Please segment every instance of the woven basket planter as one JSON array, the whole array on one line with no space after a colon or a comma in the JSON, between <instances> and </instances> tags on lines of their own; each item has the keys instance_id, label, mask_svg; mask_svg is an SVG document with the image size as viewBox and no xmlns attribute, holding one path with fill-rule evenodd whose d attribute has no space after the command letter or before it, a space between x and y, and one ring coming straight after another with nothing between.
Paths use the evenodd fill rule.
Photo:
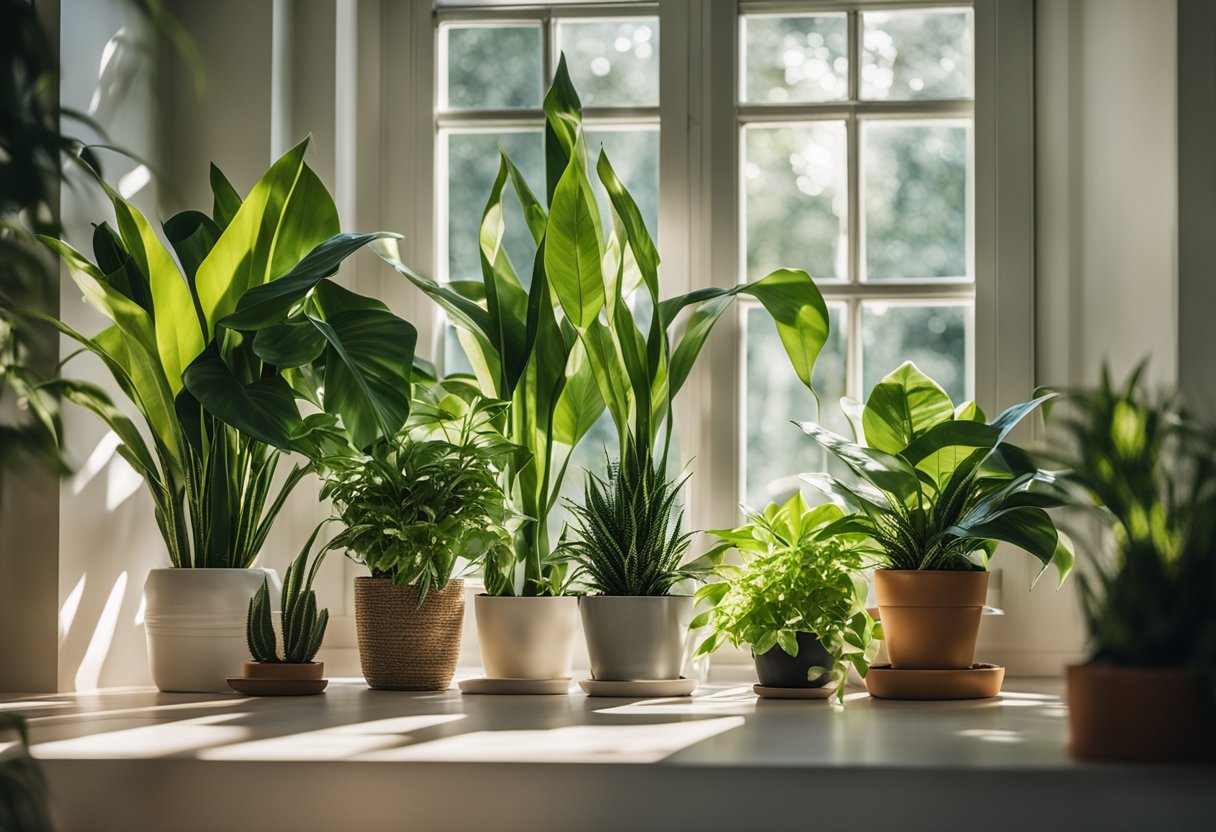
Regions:
<instances>
[{"instance_id":1,"label":"woven basket planter","mask_svg":"<svg viewBox=\"0 0 1216 832\"><path fill-rule=\"evenodd\" d=\"M357 639L362 670L370 688L392 690L444 690L450 685L457 664L461 641L465 603L463 580L451 580L442 591L430 590L423 605L418 604L419 592L417 586L396 586L388 578L356 577L355 588L355 604Z\"/></svg>"}]
</instances>

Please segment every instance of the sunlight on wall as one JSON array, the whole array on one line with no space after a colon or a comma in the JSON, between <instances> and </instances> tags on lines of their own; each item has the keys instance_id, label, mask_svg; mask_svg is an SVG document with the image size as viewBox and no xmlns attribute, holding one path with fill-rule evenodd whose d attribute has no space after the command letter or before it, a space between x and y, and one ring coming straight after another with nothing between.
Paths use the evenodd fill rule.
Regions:
<instances>
[{"instance_id":1,"label":"sunlight on wall","mask_svg":"<svg viewBox=\"0 0 1216 832\"><path fill-rule=\"evenodd\" d=\"M79 691L97 689L101 671L113 639L128 580L127 572L123 571L118 577L113 587L95 627L88 647L75 675L75 689Z\"/></svg>"},{"instance_id":2,"label":"sunlight on wall","mask_svg":"<svg viewBox=\"0 0 1216 832\"><path fill-rule=\"evenodd\" d=\"M61 607L59 615L59 637L61 645L70 631L81 601L86 582L88 576L82 575L72 590L65 599Z\"/></svg>"}]
</instances>

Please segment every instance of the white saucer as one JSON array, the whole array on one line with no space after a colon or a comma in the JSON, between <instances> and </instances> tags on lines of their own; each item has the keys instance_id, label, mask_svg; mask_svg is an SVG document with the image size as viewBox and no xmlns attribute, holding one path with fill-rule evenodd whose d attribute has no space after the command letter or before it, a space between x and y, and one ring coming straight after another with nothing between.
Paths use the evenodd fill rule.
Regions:
<instances>
[{"instance_id":1,"label":"white saucer","mask_svg":"<svg viewBox=\"0 0 1216 832\"><path fill-rule=\"evenodd\" d=\"M570 677L555 679L528 679L479 677L460 681L458 685L463 694L512 695L564 695L570 693Z\"/></svg>"},{"instance_id":2,"label":"white saucer","mask_svg":"<svg viewBox=\"0 0 1216 832\"><path fill-rule=\"evenodd\" d=\"M753 686L753 691L762 698L779 699L808 699L825 700L831 698L835 690L835 686L827 685L816 688L793 688L771 687L757 684Z\"/></svg>"},{"instance_id":3,"label":"white saucer","mask_svg":"<svg viewBox=\"0 0 1216 832\"><path fill-rule=\"evenodd\" d=\"M696 679L682 678L672 680L640 680L618 681L588 679L580 680L579 686L590 696L633 698L658 697L679 697L690 696L697 686Z\"/></svg>"}]
</instances>

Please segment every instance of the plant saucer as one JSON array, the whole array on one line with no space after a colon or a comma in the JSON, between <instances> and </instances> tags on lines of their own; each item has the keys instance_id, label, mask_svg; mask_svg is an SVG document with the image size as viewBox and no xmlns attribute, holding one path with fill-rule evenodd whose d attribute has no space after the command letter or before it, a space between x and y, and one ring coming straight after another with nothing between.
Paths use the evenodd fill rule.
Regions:
<instances>
[{"instance_id":1,"label":"plant saucer","mask_svg":"<svg viewBox=\"0 0 1216 832\"><path fill-rule=\"evenodd\" d=\"M770 687L758 684L753 686L753 690L760 698L777 699L799 699L826 700L832 698L835 688L829 685L812 688L808 687L798 688Z\"/></svg>"},{"instance_id":2,"label":"plant saucer","mask_svg":"<svg viewBox=\"0 0 1216 832\"><path fill-rule=\"evenodd\" d=\"M312 695L322 693L328 684L328 679L288 679L248 678L240 676L227 678L227 682L234 691L251 696L291 696Z\"/></svg>"},{"instance_id":3,"label":"plant saucer","mask_svg":"<svg viewBox=\"0 0 1216 832\"><path fill-rule=\"evenodd\" d=\"M979 663L965 669L926 670L918 669L895 669L889 665L874 665L870 667L865 682L871 697L886 699L919 700L950 700L990 698L999 694L1006 668L996 665Z\"/></svg>"},{"instance_id":4,"label":"plant saucer","mask_svg":"<svg viewBox=\"0 0 1216 832\"><path fill-rule=\"evenodd\" d=\"M588 696L632 698L663 697L680 697L691 696L697 685L697 680L682 677L678 679L656 680L633 680L621 681L588 679L580 680L579 685Z\"/></svg>"},{"instance_id":5,"label":"plant saucer","mask_svg":"<svg viewBox=\"0 0 1216 832\"><path fill-rule=\"evenodd\" d=\"M501 678L479 677L460 681L457 685L463 694L508 695L567 695L570 691L571 677L551 679Z\"/></svg>"}]
</instances>

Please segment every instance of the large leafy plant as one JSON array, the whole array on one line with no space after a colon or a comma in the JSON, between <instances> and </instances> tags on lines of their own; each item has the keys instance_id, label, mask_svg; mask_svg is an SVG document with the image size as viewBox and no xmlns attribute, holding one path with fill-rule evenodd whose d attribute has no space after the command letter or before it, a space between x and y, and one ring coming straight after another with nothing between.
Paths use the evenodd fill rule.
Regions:
<instances>
[{"instance_id":1,"label":"large leafy plant","mask_svg":"<svg viewBox=\"0 0 1216 832\"><path fill-rule=\"evenodd\" d=\"M459 330L460 339L486 395L512 403L506 430L509 440L530 451L528 459L508 472L521 513L528 517L516 536L512 561L487 564L486 583L491 594L550 594L562 591L566 565L553 554L548 527L574 447L607 408L618 432L618 448L624 451L630 436L649 448L663 432L665 440L657 462L665 470L670 445L672 400L686 380L714 324L740 292L755 296L771 313L800 379L809 386L813 364L827 337L828 317L823 299L807 273L783 269L751 284L705 289L660 301L657 250L634 201L601 150L594 168L611 204L612 224L606 235L592 187L581 106L563 58L544 101L546 171L543 204L504 152L483 216L479 239L482 279L439 285L410 271L396 256L390 240L376 246L383 257L440 305ZM504 191L511 184L537 249L526 288L504 249Z\"/></svg>"},{"instance_id":2,"label":"large leafy plant","mask_svg":"<svg viewBox=\"0 0 1216 832\"><path fill-rule=\"evenodd\" d=\"M583 503L570 502L575 536L564 548L578 565L576 574L592 593L613 596L663 596L669 594L674 584L693 574L682 564L693 535L683 532L683 510L679 502L680 490L686 478L673 479L655 465L648 448L630 441L621 459L609 463L606 478L587 472Z\"/></svg>"},{"instance_id":3,"label":"large leafy plant","mask_svg":"<svg viewBox=\"0 0 1216 832\"><path fill-rule=\"evenodd\" d=\"M1052 455L1067 466L1064 476L1075 505L1097 512L1114 536L1103 536L1078 571L1078 582L1094 661L1127 666L1190 666L1216 675L1216 504L1216 431L1187 414L1175 398L1150 395L1142 379L1143 365L1117 388L1105 370L1097 387L1072 391L1063 396L1063 405L1050 412L1049 424L1060 429L1066 439L1052 447L1067 449Z\"/></svg>"},{"instance_id":4,"label":"large leafy plant","mask_svg":"<svg viewBox=\"0 0 1216 832\"><path fill-rule=\"evenodd\" d=\"M304 476L308 466L296 464L279 486L274 477L283 451L296 451L315 459L336 445L364 447L397 431L408 417L410 376L416 330L381 304L328 281L345 258L370 241L390 234L340 234L334 201L304 160L307 139L277 161L243 199L214 165L210 171L215 203L210 214L190 210L171 217L162 227L172 252L143 214L102 181L113 206L117 228L101 222L93 236L93 262L61 240L42 238L64 261L86 300L113 323L90 337L57 320L51 322L101 360L144 421L143 432L95 385L65 379L53 383L65 398L97 414L119 438L118 452L147 483L172 565L184 567L247 567L254 561L289 492ZM303 399L319 412L302 417L296 399Z\"/></svg>"},{"instance_id":5,"label":"large leafy plant","mask_svg":"<svg viewBox=\"0 0 1216 832\"><path fill-rule=\"evenodd\" d=\"M752 514L740 528L711 532L720 539L719 549L738 549L741 564L720 564L714 571L715 579L698 590L697 599L712 605L691 623L693 629L708 627L709 632L698 648L697 655L708 653L728 642L737 648L749 645L757 656L777 646L793 658L799 654L798 633L812 633L834 659L832 668L811 668L809 675L812 679L828 673L838 699L842 698L850 666L865 676L882 633L866 610L867 583L863 570L875 563L876 548L866 534L841 530L847 518L840 508L831 504L809 508L799 492L783 505L770 504L763 513Z\"/></svg>"},{"instance_id":6,"label":"large leafy plant","mask_svg":"<svg viewBox=\"0 0 1216 832\"><path fill-rule=\"evenodd\" d=\"M322 497L331 499L343 527L328 548L344 548L353 560L370 568L372 576L389 578L396 584L418 586L420 604L431 590L441 591L461 565L469 566L510 554L509 526L514 519L500 484L500 472L518 451L500 437L492 422L501 416L502 405L474 397L469 401L436 385L418 387L421 404L404 432L374 444L362 455L338 455L324 462Z\"/></svg>"},{"instance_id":7,"label":"large leafy plant","mask_svg":"<svg viewBox=\"0 0 1216 832\"><path fill-rule=\"evenodd\" d=\"M983 570L999 542L1007 542L1025 550L1043 564L1038 576L1055 564L1062 583L1073 563L1071 548L1045 509L1063 504L1065 496L1050 472L1039 468L1027 453L1009 441L1009 435L1022 419L1052 397L1048 394L1010 407L989 422L974 401L956 407L943 389L908 361L878 383L862 409L847 404L857 441L851 441L810 422L799 425L804 432L840 460L853 476L849 482L828 474L806 474L803 478L855 513L842 521L842 527L867 533L883 548L886 568L909 570Z\"/></svg>"}]
</instances>

